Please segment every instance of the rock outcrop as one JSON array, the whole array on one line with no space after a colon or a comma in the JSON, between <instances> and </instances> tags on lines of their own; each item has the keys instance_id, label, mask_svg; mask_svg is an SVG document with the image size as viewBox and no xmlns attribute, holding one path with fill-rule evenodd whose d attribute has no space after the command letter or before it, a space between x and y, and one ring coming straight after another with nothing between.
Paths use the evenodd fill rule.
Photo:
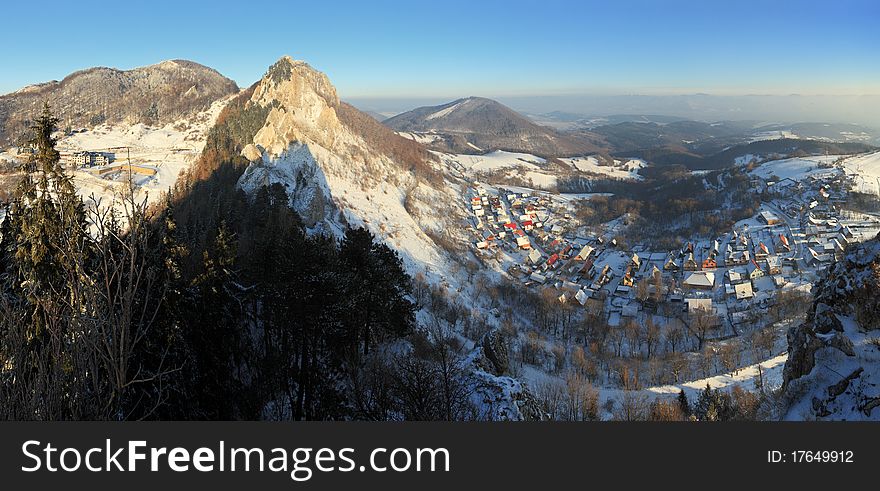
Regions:
<instances>
[{"instance_id":1,"label":"rock outcrop","mask_svg":"<svg viewBox=\"0 0 880 491\"><path fill-rule=\"evenodd\" d=\"M804 323L793 327L788 331L789 356L783 371L783 399L789 404L785 416L794 419L880 419L874 408L880 403L878 355L880 348L880 241L880 237L849 247L843 259L830 267L814 289L814 303Z\"/></svg>"},{"instance_id":2,"label":"rock outcrop","mask_svg":"<svg viewBox=\"0 0 880 491\"><path fill-rule=\"evenodd\" d=\"M334 87L326 76L305 63L285 56L273 65L255 86L246 106L260 108L254 114L266 114L251 143L243 145L242 156L251 162L237 184L249 194L266 185L281 184L290 196L290 205L299 212L310 229L331 233L341 232L345 224L363 225L398 251L412 270L443 264L445 255L428 236L426 230L441 230L464 219L466 212L461 201L443 179L429 181L413 169L431 167L430 156L421 146L396 135L376 121L340 101ZM441 214L433 205L439 202L447 204Z\"/></svg>"}]
</instances>

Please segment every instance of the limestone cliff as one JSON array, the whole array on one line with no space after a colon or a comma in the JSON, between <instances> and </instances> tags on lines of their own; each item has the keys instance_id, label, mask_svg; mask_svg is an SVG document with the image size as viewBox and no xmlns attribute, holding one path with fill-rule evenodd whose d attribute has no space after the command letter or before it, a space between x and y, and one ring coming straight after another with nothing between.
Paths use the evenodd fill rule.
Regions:
<instances>
[{"instance_id":1,"label":"limestone cliff","mask_svg":"<svg viewBox=\"0 0 880 491\"><path fill-rule=\"evenodd\" d=\"M829 268L814 290L814 303L805 323L794 327L788 332L789 357L784 368L783 398L786 412L780 416L790 419L880 420L880 390L878 386L880 382L880 237L849 247L844 258Z\"/></svg>"}]
</instances>

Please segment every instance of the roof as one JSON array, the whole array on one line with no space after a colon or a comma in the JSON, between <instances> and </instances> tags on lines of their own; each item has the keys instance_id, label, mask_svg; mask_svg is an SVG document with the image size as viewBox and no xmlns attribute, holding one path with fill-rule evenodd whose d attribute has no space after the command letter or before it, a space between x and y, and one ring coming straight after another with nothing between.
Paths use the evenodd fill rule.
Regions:
<instances>
[{"instance_id":1,"label":"roof","mask_svg":"<svg viewBox=\"0 0 880 491\"><path fill-rule=\"evenodd\" d=\"M715 274L710 272L700 271L691 273L683 283L688 286L710 288L714 287L715 281Z\"/></svg>"},{"instance_id":2,"label":"roof","mask_svg":"<svg viewBox=\"0 0 880 491\"><path fill-rule=\"evenodd\" d=\"M748 282L734 285L734 290L737 300L744 299L753 298L754 294L751 283Z\"/></svg>"},{"instance_id":3,"label":"roof","mask_svg":"<svg viewBox=\"0 0 880 491\"><path fill-rule=\"evenodd\" d=\"M578 254L577 257L584 260L588 258L592 253L594 250L594 248L588 245L585 245Z\"/></svg>"},{"instance_id":4,"label":"roof","mask_svg":"<svg viewBox=\"0 0 880 491\"><path fill-rule=\"evenodd\" d=\"M712 299L694 298L689 298L684 300L688 306L688 312L692 312L698 310L712 311Z\"/></svg>"}]
</instances>

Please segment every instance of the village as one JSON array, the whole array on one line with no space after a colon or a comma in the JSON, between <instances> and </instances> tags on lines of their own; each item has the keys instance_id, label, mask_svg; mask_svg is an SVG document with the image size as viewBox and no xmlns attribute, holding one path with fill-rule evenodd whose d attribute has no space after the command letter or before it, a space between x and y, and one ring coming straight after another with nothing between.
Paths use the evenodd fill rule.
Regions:
<instances>
[{"instance_id":1,"label":"village","mask_svg":"<svg viewBox=\"0 0 880 491\"><path fill-rule=\"evenodd\" d=\"M557 194L521 188L473 183L469 200L472 217L473 250L484 263L493 261L526 288L552 293L558 308L579 308L602 313L611 329L632 322L643 325L649 319L660 327L671 322L710 324L713 339L728 339L779 320L767 315L783 292L807 294L823 269L841 256L847 244L872 238L880 229L880 218L841 210L852 178L839 168L830 166L826 172L814 172L800 179L750 176L751 191L767 197L754 217L739 222L724 236L690 240L677 250L655 250L638 244L622 247L616 239L613 227L601 233L590 233L576 223L568 199Z\"/></svg>"}]
</instances>

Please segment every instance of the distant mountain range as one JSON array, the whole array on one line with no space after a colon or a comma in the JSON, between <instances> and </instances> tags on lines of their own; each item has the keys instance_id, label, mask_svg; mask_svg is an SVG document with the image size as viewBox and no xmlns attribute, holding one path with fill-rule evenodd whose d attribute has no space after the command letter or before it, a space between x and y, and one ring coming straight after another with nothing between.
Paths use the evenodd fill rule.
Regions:
<instances>
[{"instance_id":1,"label":"distant mountain range","mask_svg":"<svg viewBox=\"0 0 880 491\"><path fill-rule=\"evenodd\" d=\"M438 150L460 153L470 153L497 150L524 152L542 156L569 156L593 153L606 149L600 138L587 132L569 135L560 133L553 129L535 123L519 113L493 100L479 97L469 97L440 105L420 107L385 120L384 124L399 132L429 133L438 136L425 143Z\"/></svg>"},{"instance_id":2,"label":"distant mountain range","mask_svg":"<svg viewBox=\"0 0 880 491\"><path fill-rule=\"evenodd\" d=\"M102 67L91 68L73 73L62 80L29 86L12 93L0 96L0 144L15 143L28 129L30 120L39 112L43 103L48 102L59 119L61 128L91 127L103 123L142 123L150 125L166 124L205 110L215 101L240 90L235 83L215 70L191 61L172 60L149 66L126 70Z\"/></svg>"}]
</instances>

